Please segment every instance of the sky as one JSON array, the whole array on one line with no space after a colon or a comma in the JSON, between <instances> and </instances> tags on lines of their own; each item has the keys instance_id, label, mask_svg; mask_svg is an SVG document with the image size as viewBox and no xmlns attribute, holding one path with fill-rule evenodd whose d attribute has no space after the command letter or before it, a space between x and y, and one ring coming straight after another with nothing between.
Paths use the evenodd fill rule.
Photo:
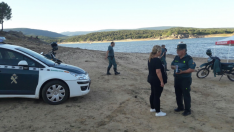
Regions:
<instances>
[{"instance_id":1,"label":"sky","mask_svg":"<svg viewBox=\"0 0 234 132\"><path fill-rule=\"evenodd\" d=\"M59 33L69 31L92 31L104 29L133 29L147 27L170 26L190 27L205 28L211 28L234 27L234 0L2 0L12 8L12 19L4 22L4 28L27 28L47 30Z\"/></svg>"}]
</instances>

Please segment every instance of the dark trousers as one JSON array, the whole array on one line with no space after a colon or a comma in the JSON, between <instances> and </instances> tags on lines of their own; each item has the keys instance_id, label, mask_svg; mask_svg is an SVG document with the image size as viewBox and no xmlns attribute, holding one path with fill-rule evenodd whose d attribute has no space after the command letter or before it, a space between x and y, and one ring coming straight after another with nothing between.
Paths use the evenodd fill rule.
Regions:
<instances>
[{"instance_id":1,"label":"dark trousers","mask_svg":"<svg viewBox=\"0 0 234 132\"><path fill-rule=\"evenodd\" d=\"M110 57L109 55L108 59L109 61L109 65L108 67L110 70L113 64L115 70L117 67L116 60L115 62L115 57Z\"/></svg>"},{"instance_id":2,"label":"dark trousers","mask_svg":"<svg viewBox=\"0 0 234 132\"><path fill-rule=\"evenodd\" d=\"M156 109L156 112L160 112L161 111L160 108L160 100L161 94L163 90L163 87L159 86L161 85L159 81L158 83L156 82L152 82L150 83L151 85L151 90L150 101L151 109Z\"/></svg>"},{"instance_id":3,"label":"dark trousers","mask_svg":"<svg viewBox=\"0 0 234 132\"><path fill-rule=\"evenodd\" d=\"M175 77L174 83L176 98L177 104L179 109L184 109L183 100L185 105L185 110L189 112L191 111L191 98L190 94L192 79L191 77L185 78L187 77L183 78L177 78Z\"/></svg>"}]
</instances>

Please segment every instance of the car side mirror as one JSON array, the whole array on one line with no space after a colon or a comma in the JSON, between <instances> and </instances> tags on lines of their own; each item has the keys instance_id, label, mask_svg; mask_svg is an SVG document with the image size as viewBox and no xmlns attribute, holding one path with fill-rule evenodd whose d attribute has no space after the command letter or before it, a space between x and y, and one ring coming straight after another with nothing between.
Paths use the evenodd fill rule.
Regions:
<instances>
[{"instance_id":1,"label":"car side mirror","mask_svg":"<svg viewBox=\"0 0 234 132\"><path fill-rule=\"evenodd\" d=\"M24 60L23 60L19 62L18 65L19 66L28 66L28 63Z\"/></svg>"}]
</instances>

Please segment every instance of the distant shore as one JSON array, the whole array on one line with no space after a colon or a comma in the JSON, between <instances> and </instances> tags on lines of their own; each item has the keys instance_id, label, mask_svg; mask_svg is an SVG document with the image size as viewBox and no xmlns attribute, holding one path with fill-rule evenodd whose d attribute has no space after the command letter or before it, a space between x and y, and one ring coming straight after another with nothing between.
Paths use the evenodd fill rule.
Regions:
<instances>
[{"instance_id":1,"label":"distant shore","mask_svg":"<svg viewBox=\"0 0 234 132\"><path fill-rule=\"evenodd\" d=\"M167 38L158 39L154 38L138 39L130 39L118 40L114 40L114 42L125 42L140 41L146 41L161 40L175 40L180 38L171 38L169 37ZM80 42L62 42L57 44L76 44L91 43L89 44L96 43L109 43L113 41L82 41ZM234 35L234 34L214 34L210 35L201 35L196 38L205 38L220 37L229 37ZM193 37L189 38L181 38L184 39L190 39L195 38L197 37Z\"/></svg>"}]
</instances>

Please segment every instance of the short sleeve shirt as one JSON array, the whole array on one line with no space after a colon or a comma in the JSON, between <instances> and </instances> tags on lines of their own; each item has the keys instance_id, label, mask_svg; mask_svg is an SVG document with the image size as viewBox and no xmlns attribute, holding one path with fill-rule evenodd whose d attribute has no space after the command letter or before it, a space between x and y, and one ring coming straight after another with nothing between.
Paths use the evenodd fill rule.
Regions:
<instances>
[{"instance_id":1,"label":"short sleeve shirt","mask_svg":"<svg viewBox=\"0 0 234 132\"><path fill-rule=\"evenodd\" d=\"M178 69L181 69L182 71L187 70L190 68L191 69L195 69L196 65L197 64L193 61L192 57L186 54L181 60L179 56L177 56L175 57L171 64L172 65L178 65ZM176 70L174 70L174 77L191 77L191 73L179 74L175 74Z\"/></svg>"},{"instance_id":2,"label":"short sleeve shirt","mask_svg":"<svg viewBox=\"0 0 234 132\"><path fill-rule=\"evenodd\" d=\"M113 57L114 55L114 50L112 46L109 46L108 49L109 53L108 54L109 57Z\"/></svg>"},{"instance_id":3,"label":"short sleeve shirt","mask_svg":"<svg viewBox=\"0 0 234 132\"><path fill-rule=\"evenodd\" d=\"M160 81L156 73L156 69L160 69L162 74L162 76L164 83L167 83L167 76L163 65L160 59L158 58L152 58L150 62L148 60L148 67L149 71L148 80L150 82L154 81L159 83Z\"/></svg>"}]
</instances>

